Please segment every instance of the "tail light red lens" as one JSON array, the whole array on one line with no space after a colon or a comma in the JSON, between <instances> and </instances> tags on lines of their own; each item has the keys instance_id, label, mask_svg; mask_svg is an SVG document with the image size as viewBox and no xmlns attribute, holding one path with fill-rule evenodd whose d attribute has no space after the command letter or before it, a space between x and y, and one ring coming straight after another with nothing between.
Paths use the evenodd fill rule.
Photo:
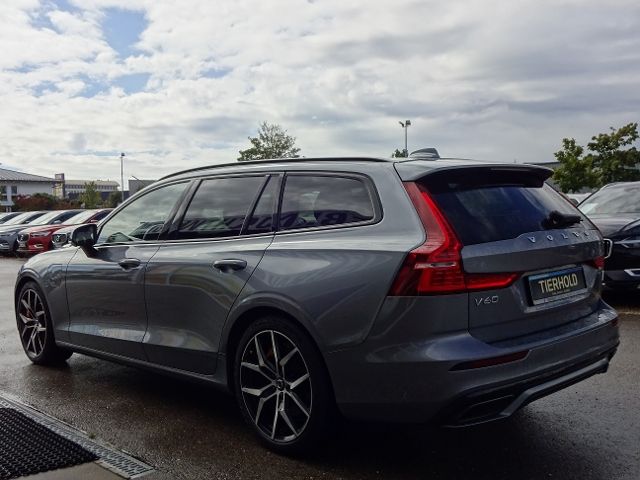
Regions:
<instances>
[{"instance_id":1,"label":"tail light red lens","mask_svg":"<svg viewBox=\"0 0 640 480\"><path fill-rule=\"evenodd\" d=\"M592 263L595 268L600 269L604 269L605 263L605 258L604 256L600 256L593 259Z\"/></svg>"},{"instance_id":2,"label":"tail light red lens","mask_svg":"<svg viewBox=\"0 0 640 480\"><path fill-rule=\"evenodd\" d=\"M513 283L520 275L511 273L469 274L463 271L461 257L462 245L444 216L426 190L415 182L405 182L404 185L424 227L427 239L425 243L408 254L390 290L390 296L411 296L462 292L472 290L484 290L506 287Z\"/></svg>"}]
</instances>

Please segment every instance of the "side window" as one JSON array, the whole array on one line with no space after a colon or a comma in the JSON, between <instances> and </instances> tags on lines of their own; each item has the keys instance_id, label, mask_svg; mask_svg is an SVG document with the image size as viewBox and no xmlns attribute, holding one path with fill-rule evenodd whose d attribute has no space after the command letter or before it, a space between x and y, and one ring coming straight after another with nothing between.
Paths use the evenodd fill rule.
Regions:
<instances>
[{"instance_id":1,"label":"side window","mask_svg":"<svg viewBox=\"0 0 640 480\"><path fill-rule=\"evenodd\" d=\"M269 233L273 231L275 211L277 203L279 191L279 176L271 176L258 201L247 226L246 234L250 234Z\"/></svg>"},{"instance_id":2,"label":"side window","mask_svg":"<svg viewBox=\"0 0 640 480\"><path fill-rule=\"evenodd\" d=\"M109 243L128 242L140 240L157 240L173 208L186 187L187 183L179 183L158 188L135 200L121 210L104 225L100 232L98 243Z\"/></svg>"},{"instance_id":3,"label":"side window","mask_svg":"<svg viewBox=\"0 0 640 480\"><path fill-rule=\"evenodd\" d=\"M368 189L363 180L336 176L289 175L286 180L280 219L280 229L285 230L346 224L368 221L374 219L374 209Z\"/></svg>"},{"instance_id":4,"label":"side window","mask_svg":"<svg viewBox=\"0 0 640 480\"><path fill-rule=\"evenodd\" d=\"M250 177L236 177L212 179L203 181L194 196L188 208L177 232L177 239L215 238L235 236L239 235L248 212L265 180L264 176L252 176Z\"/></svg>"}]
</instances>

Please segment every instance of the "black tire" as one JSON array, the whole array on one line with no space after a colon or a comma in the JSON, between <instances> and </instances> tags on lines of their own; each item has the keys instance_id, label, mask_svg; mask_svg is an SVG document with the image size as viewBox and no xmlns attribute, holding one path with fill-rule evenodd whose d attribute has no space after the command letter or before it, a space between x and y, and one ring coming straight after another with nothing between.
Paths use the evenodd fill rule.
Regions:
<instances>
[{"instance_id":1,"label":"black tire","mask_svg":"<svg viewBox=\"0 0 640 480\"><path fill-rule=\"evenodd\" d=\"M22 345L26 355L34 364L43 365L52 365L59 364L67 360L74 352L58 347L55 343L53 328L49 308L42 290L35 282L30 281L24 284L19 293L16 305L16 318L18 331Z\"/></svg>"},{"instance_id":2,"label":"black tire","mask_svg":"<svg viewBox=\"0 0 640 480\"><path fill-rule=\"evenodd\" d=\"M318 350L304 331L292 322L277 316L267 316L251 324L243 334L237 347L234 362L234 388L239 407L245 420L268 448L283 454L294 454L307 450L325 439L333 428L335 417L335 401L326 369ZM264 366L260 366L259 350L264 360ZM276 348L269 347L269 341L273 346L275 337ZM305 367L308 378L300 381L305 375ZM246 389L254 391L249 394ZM257 341L260 349L255 346ZM264 399L263 406L259 403Z\"/></svg>"}]
</instances>

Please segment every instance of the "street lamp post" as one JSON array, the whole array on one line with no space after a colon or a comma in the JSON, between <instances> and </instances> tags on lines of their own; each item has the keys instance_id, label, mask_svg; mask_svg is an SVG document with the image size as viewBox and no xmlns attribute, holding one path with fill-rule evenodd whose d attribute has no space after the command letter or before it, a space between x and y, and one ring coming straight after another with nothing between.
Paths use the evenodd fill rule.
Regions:
<instances>
[{"instance_id":1,"label":"street lamp post","mask_svg":"<svg viewBox=\"0 0 640 480\"><path fill-rule=\"evenodd\" d=\"M124 202L124 177L123 168L125 153L121 153L120 155L121 167L121 202Z\"/></svg>"},{"instance_id":2,"label":"street lamp post","mask_svg":"<svg viewBox=\"0 0 640 480\"><path fill-rule=\"evenodd\" d=\"M404 130L405 138L404 156L408 158L408 148L407 135L408 127L411 126L411 121L407 119L405 122L399 121L399 123Z\"/></svg>"}]
</instances>

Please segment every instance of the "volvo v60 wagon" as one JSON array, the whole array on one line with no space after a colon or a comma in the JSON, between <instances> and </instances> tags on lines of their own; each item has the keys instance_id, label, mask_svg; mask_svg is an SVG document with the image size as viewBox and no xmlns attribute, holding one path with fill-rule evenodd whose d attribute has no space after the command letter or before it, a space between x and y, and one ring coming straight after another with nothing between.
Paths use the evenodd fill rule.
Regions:
<instances>
[{"instance_id":1,"label":"volvo v60 wagon","mask_svg":"<svg viewBox=\"0 0 640 480\"><path fill-rule=\"evenodd\" d=\"M429 422L462 427L508 417L529 402L606 370L618 344L617 313L600 298L604 246L598 230L568 201L545 183L551 171L537 166L411 158L389 160L365 158L272 160L199 168L168 176L124 203L99 225L81 225L71 233L72 247L44 253L25 263L16 281L15 300L18 331L26 354L36 364L60 362L76 352L206 382L232 392L246 421L269 447L282 452L304 449L326 433L333 414L374 421Z\"/></svg>"}]
</instances>

